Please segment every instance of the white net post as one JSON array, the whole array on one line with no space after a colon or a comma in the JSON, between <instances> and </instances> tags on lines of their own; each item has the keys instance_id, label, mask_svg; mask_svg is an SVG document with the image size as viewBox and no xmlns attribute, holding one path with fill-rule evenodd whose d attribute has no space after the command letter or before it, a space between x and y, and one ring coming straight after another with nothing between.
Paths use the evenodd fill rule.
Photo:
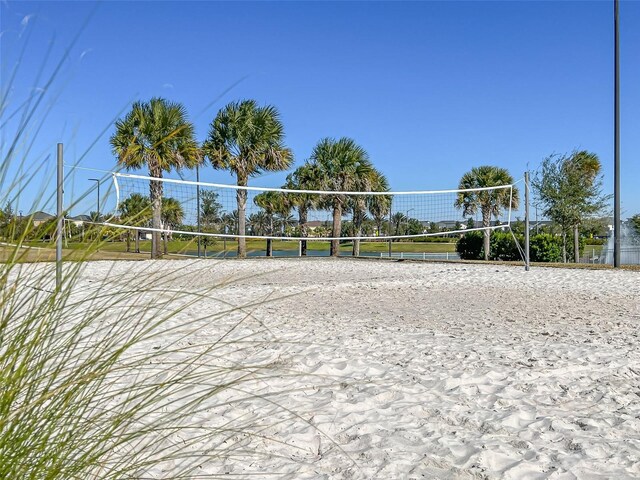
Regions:
<instances>
[{"instance_id":1,"label":"white net post","mask_svg":"<svg viewBox=\"0 0 640 480\"><path fill-rule=\"evenodd\" d=\"M391 237L392 227L392 223L393 201L393 197L392 197L389 204L388 223L388 230L387 235ZM388 257L391 258L392 256L392 240L393 239L389 238L388 243Z\"/></svg>"}]
</instances>

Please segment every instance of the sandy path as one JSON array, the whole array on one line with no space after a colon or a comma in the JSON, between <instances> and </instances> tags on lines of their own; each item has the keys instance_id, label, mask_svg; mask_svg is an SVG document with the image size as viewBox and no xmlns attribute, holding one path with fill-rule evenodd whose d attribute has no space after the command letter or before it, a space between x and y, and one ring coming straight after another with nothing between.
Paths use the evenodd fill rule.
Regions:
<instances>
[{"instance_id":1,"label":"sandy path","mask_svg":"<svg viewBox=\"0 0 640 480\"><path fill-rule=\"evenodd\" d=\"M304 391L293 391L278 398L302 418L276 424L286 414L270 408L261 412L274 421L264 432L288 443L259 445L272 455L249 462L238 459L210 466L210 472L224 471L242 478L251 472L273 473L279 478L461 478L550 479L640 478L640 273L623 271L599 271L539 268L525 273L522 268L476 265L313 259L280 259L214 262L88 263L82 282L107 279L116 289L141 271L180 272L170 282L173 287L187 289L235 279L181 315L197 315L223 308L219 299L241 306L260 299L280 297L251 308L252 316L244 328L259 330L261 321L279 341L267 352L298 372L314 375L300 380L284 375L263 386L264 391L285 391L303 386ZM220 325L203 330L202 335L216 337ZM331 436L335 444L318 434L314 427ZM229 323L242 316L240 312L229 315ZM239 408L249 411L257 407L247 404Z\"/></svg>"}]
</instances>

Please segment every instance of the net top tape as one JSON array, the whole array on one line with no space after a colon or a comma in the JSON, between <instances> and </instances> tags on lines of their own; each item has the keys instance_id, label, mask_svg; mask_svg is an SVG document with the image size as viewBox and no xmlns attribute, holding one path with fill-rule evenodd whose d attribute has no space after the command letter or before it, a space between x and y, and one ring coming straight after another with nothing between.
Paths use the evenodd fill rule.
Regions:
<instances>
[{"instance_id":1,"label":"net top tape","mask_svg":"<svg viewBox=\"0 0 640 480\"><path fill-rule=\"evenodd\" d=\"M259 192L268 191L297 194L343 195L351 196L356 195L374 196L379 195L385 196L392 195L405 195L428 194L450 193L482 191L505 189L512 188L512 184L496 186L467 189L427 190L417 191L370 191L366 192L358 191L338 191L316 190L300 190L270 187L260 187L242 186L185 180L181 180L164 178L157 178L133 174L119 173L112 172L113 177L129 178L150 181L157 181L169 183L236 190L257 191Z\"/></svg>"}]
</instances>

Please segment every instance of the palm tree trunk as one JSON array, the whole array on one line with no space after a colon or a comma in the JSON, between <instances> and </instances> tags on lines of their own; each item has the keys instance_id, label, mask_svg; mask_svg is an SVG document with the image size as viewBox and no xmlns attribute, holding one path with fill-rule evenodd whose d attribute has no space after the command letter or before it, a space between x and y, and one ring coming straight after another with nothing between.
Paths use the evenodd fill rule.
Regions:
<instances>
[{"instance_id":1,"label":"palm tree trunk","mask_svg":"<svg viewBox=\"0 0 640 480\"><path fill-rule=\"evenodd\" d=\"M331 241L330 255L335 257L339 257L339 249L340 243L339 238L341 234L341 216L342 218L341 204L337 202L334 204L333 215L333 224L332 235L335 239Z\"/></svg>"},{"instance_id":2,"label":"palm tree trunk","mask_svg":"<svg viewBox=\"0 0 640 480\"><path fill-rule=\"evenodd\" d=\"M246 212L246 205L247 191L243 189L238 189L236 193L238 208L238 234L244 236L246 229L246 220L245 216ZM237 249L238 258L246 258L247 249L246 248L246 239L242 237L238 237L238 251ZM247 177L238 174L238 180L237 182L239 186L246 186L247 182Z\"/></svg>"},{"instance_id":3,"label":"palm tree trunk","mask_svg":"<svg viewBox=\"0 0 640 480\"><path fill-rule=\"evenodd\" d=\"M132 231L128 230L126 232L126 252L129 253L130 253L131 241L131 232Z\"/></svg>"},{"instance_id":4,"label":"palm tree trunk","mask_svg":"<svg viewBox=\"0 0 640 480\"><path fill-rule=\"evenodd\" d=\"M575 263L579 263L579 257L580 253L579 246L579 232L578 225L574 225L574 255Z\"/></svg>"},{"instance_id":5,"label":"palm tree trunk","mask_svg":"<svg viewBox=\"0 0 640 480\"><path fill-rule=\"evenodd\" d=\"M163 237L164 251L164 255L167 255L168 253L168 233L169 232L165 231Z\"/></svg>"},{"instance_id":6,"label":"palm tree trunk","mask_svg":"<svg viewBox=\"0 0 640 480\"><path fill-rule=\"evenodd\" d=\"M151 259L162 258L161 229L161 216L162 202L163 186L162 182L152 180L150 183L150 198L152 206L152 227L154 230L152 233L152 238ZM153 168L150 172L150 176L157 178L162 178L162 170Z\"/></svg>"},{"instance_id":7,"label":"palm tree trunk","mask_svg":"<svg viewBox=\"0 0 640 480\"><path fill-rule=\"evenodd\" d=\"M484 232L484 260L487 261L489 260L490 252L490 237L491 231L489 230L491 219L491 212L483 209L482 216L483 216L482 220L484 229L483 234Z\"/></svg>"},{"instance_id":8,"label":"palm tree trunk","mask_svg":"<svg viewBox=\"0 0 640 480\"><path fill-rule=\"evenodd\" d=\"M563 263L567 263L567 258L566 239L566 230L564 227L562 233L563 244L563 248L562 252L563 256Z\"/></svg>"},{"instance_id":9,"label":"palm tree trunk","mask_svg":"<svg viewBox=\"0 0 640 480\"><path fill-rule=\"evenodd\" d=\"M354 239L353 243L352 256L356 257L360 255L360 240L358 239ZM355 236L360 236L361 231L358 229Z\"/></svg>"},{"instance_id":10,"label":"palm tree trunk","mask_svg":"<svg viewBox=\"0 0 640 480\"><path fill-rule=\"evenodd\" d=\"M272 240L271 238L267 239L266 254L267 257L273 257ZM269 231L269 235L273 235L273 218L270 214L269 222L270 221Z\"/></svg>"},{"instance_id":11,"label":"palm tree trunk","mask_svg":"<svg viewBox=\"0 0 640 480\"><path fill-rule=\"evenodd\" d=\"M135 251L136 253L140 253L139 242L139 237L140 233L136 228L135 233Z\"/></svg>"},{"instance_id":12,"label":"palm tree trunk","mask_svg":"<svg viewBox=\"0 0 640 480\"><path fill-rule=\"evenodd\" d=\"M354 236L358 237L361 236L362 226L362 211L355 207L353 215ZM354 239L353 242L352 252L352 256L357 257L360 253L360 239Z\"/></svg>"},{"instance_id":13,"label":"palm tree trunk","mask_svg":"<svg viewBox=\"0 0 640 480\"><path fill-rule=\"evenodd\" d=\"M307 220L307 213L308 213L306 208L301 206L299 209L299 216L300 232L302 237L308 237ZM301 256L307 256L307 241L302 239L301 244Z\"/></svg>"}]
</instances>

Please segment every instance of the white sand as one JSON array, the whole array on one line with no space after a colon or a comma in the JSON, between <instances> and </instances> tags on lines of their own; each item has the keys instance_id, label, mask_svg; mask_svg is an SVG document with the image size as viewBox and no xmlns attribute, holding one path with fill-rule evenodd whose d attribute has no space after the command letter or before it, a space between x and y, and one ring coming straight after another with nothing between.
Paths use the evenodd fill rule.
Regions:
<instances>
[{"instance_id":1,"label":"white sand","mask_svg":"<svg viewBox=\"0 0 640 480\"><path fill-rule=\"evenodd\" d=\"M114 289L125 287L132 277L154 271L180 271L175 277L164 276L174 288L185 289L214 284L234 276L235 280L181 313L174 321L221 311L227 302L239 306L262 302L247 309L253 313L233 335L254 333L266 339L278 339L252 355L277 362L274 378L255 387L260 394L274 392L274 400L292 410L297 416L266 402L245 400L225 409L213 408L202 416L203 422L249 414L271 440L246 439L246 446L269 455L252 458L249 454L207 464L203 473L228 472L241 479L258 472L258 478L364 478L395 479L439 478L572 479L640 479L640 272L538 268L526 273L521 267L322 259L257 259L244 261L168 262L99 262L87 264L82 283L100 284L106 276ZM245 313L237 311L200 331L200 339L215 339ZM286 375L292 368L298 375Z\"/></svg>"}]
</instances>

